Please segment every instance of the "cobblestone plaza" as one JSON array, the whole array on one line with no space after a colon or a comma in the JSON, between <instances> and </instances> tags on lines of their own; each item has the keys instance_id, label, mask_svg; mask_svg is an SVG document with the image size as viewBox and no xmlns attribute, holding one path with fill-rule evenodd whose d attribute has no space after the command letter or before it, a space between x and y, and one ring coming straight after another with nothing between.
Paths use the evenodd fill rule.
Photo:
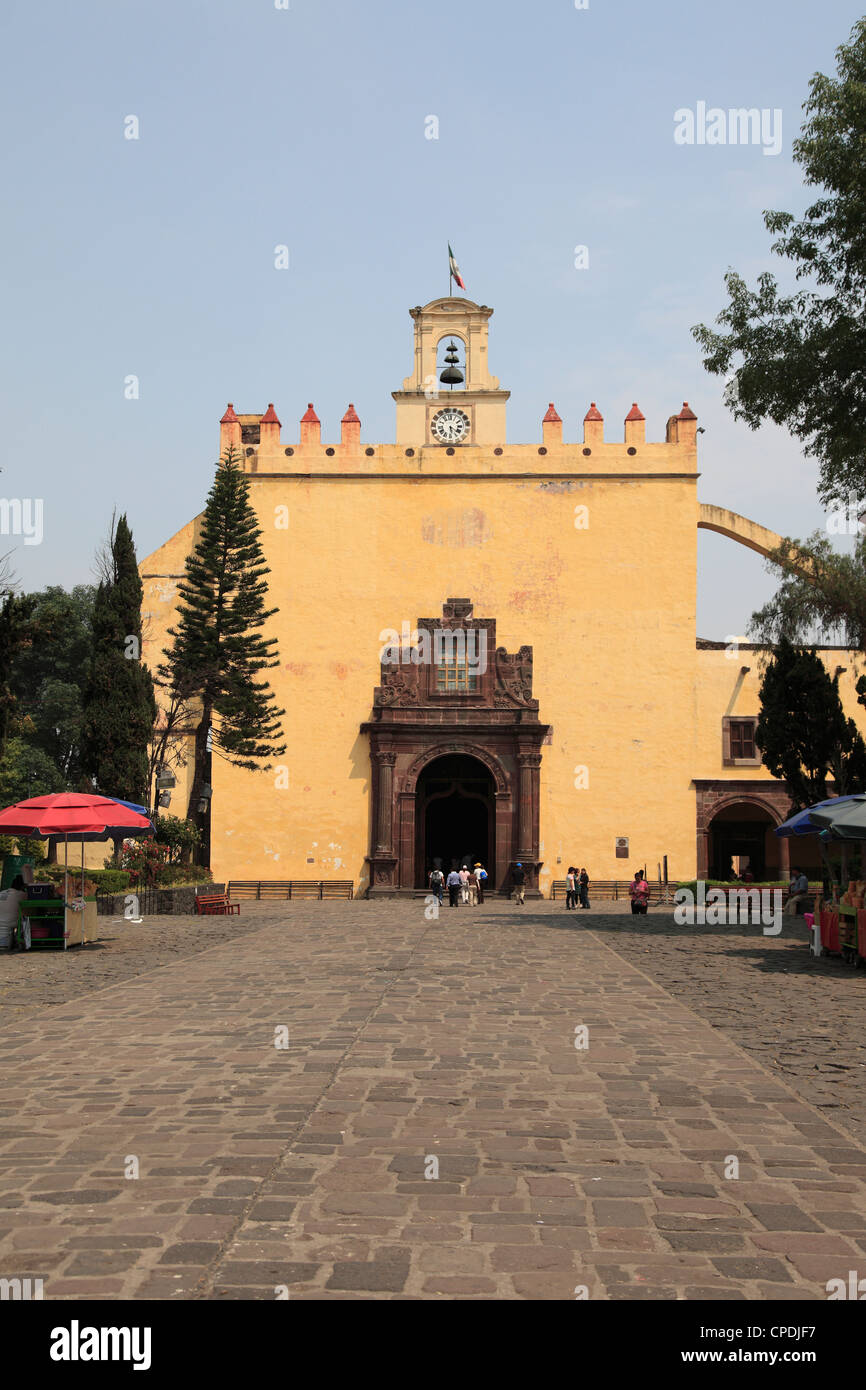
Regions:
<instances>
[{"instance_id":1,"label":"cobblestone plaza","mask_svg":"<svg viewBox=\"0 0 866 1390\"><path fill-rule=\"evenodd\" d=\"M857 1028L865 977L835 961L810 962L797 925L777 939L743 928L695 932L658 909L637 922L612 912L566 915L559 904L458 909L429 922L420 901L244 905L241 919L152 918L137 926L101 918L101 942L66 954L0 959L3 1095L0 1266L7 1277L41 1278L51 1299L400 1299L563 1300L826 1299L829 1279L847 1279L866 1253L866 1152L861 1144L864 1047Z\"/></svg>"}]
</instances>

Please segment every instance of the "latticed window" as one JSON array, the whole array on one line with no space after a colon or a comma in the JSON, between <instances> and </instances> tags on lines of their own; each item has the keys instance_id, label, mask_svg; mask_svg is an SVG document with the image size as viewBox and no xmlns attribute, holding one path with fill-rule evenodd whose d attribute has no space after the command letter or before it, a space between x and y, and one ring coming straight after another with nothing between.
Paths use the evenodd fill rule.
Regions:
<instances>
[{"instance_id":1,"label":"latticed window","mask_svg":"<svg viewBox=\"0 0 866 1390\"><path fill-rule=\"evenodd\" d=\"M437 692L442 693L476 693L478 689L478 676L477 667L470 666L466 659L454 658L443 661L437 668Z\"/></svg>"},{"instance_id":2,"label":"latticed window","mask_svg":"<svg viewBox=\"0 0 866 1390\"><path fill-rule=\"evenodd\" d=\"M735 758L751 758L755 757L754 724L753 720L732 720L730 726L730 734L731 756Z\"/></svg>"}]
</instances>

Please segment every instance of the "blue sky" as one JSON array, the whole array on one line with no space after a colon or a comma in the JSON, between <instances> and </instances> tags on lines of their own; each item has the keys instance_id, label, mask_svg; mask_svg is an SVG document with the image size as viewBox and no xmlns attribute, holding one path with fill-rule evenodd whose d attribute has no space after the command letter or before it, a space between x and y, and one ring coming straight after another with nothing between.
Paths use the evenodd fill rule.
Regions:
<instances>
[{"instance_id":1,"label":"blue sky","mask_svg":"<svg viewBox=\"0 0 866 1390\"><path fill-rule=\"evenodd\" d=\"M725 302L722 276L733 265L751 281L772 262L762 209L802 210L808 199L789 153L813 71L834 72L834 52L861 13L857 3L737 0L709 7L686 1L593 0L581 11L569 0L483 0L441 9L412 0L294 0L282 11L270 0L90 0L82 6L6 0L2 23L4 164L2 393L4 497L44 497L44 543L2 538L22 587L88 581L114 505L128 513L142 557L200 510L210 482L224 403L261 410L273 399L289 440L311 399L331 440L351 399L370 441L394 439L394 390L411 367L411 307L447 291L446 242L453 244L472 299L492 305L490 365L509 390L509 439L534 442L548 401L554 400L573 439L591 399L598 402L615 438L633 399L645 411L648 438L662 439L665 419L688 399L702 423L700 496L788 534L803 535L825 522L815 494L816 467L783 431L735 425L721 402L722 383L704 373L689 327L713 320ZM702 532L698 633L712 638L743 632L749 613L775 589L759 556ZM673 112L697 104L782 109L783 149L775 158L756 146L677 146ZM274 246L289 246L290 270L274 269ZM124 378L139 377L140 399L124 399ZM577 244L589 247L589 269L573 268ZM128 115L139 119L140 139L123 138ZM425 139L427 116L439 117L439 140Z\"/></svg>"}]
</instances>

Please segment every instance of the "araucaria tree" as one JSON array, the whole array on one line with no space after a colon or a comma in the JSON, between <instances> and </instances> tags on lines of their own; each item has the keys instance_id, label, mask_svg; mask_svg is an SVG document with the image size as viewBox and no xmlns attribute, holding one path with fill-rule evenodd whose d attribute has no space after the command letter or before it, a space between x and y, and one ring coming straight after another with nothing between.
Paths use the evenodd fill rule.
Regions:
<instances>
[{"instance_id":1,"label":"araucaria tree","mask_svg":"<svg viewBox=\"0 0 866 1390\"><path fill-rule=\"evenodd\" d=\"M827 778L832 777L840 794L863 790L866 785L866 748L854 722L844 714L835 678L831 678L814 649L796 648L783 637L765 669L760 690L761 709L755 736L765 766L774 776L785 780L796 811L827 798Z\"/></svg>"},{"instance_id":2,"label":"araucaria tree","mask_svg":"<svg viewBox=\"0 0 866 1390\"><path fill-rule=\"evenodd\" d=\"M82 761L102 793L143 804L148 790L148 748L157 711L152 676L141 660L142 630L141 607L143 593L132 536L125 514L120 516L112 530L109 546L103 559L104 573L94 600L91 671L83 703L82 732Z\"/></svg>"},{"instance_id":3,"label":"araucaria tree","mask_svg":"<svg viewBox=\"0 0 866 1390\"><path fill-rule=\"evenodd\" d=\"M724 398L736 417L756 428L767 420L786 427L820 463L819 493L824 503L866 499L866 132L866 18L855 24L849 43L837 49L837 79L815 73L804 108L807 118L792 149L807 185L819 191L799 222L788 212L764 212L765 226L777 238L770 249L785 260L802 286L791 293L781 293L774 276L765 271L753 291L733 269L725 277L730 302L716 321L728 332L715 332L701 324L692 331L704 351L704 366L712 373L729 377Z\"/></svg>"},{"instance_id":4,"label":"araucaria tree","mask_svg":"<svg viewBox=\"0 0 866 1390\"><path fill-rule=\"evenodd\" d=\"M184 580L180 582L177 625L168 631L173 644L164 651L165 661L158 674L168 694L184 699L195 696L200 704L195 726L195 762L187 818L203 828L207 814L198 810L203 788L209 781L211 751L235 765L252 770L268 770L270 759L285 753L281 720L285 711L275 707L275 697L262 673L279 665L275 637L265 637L261 630L278 609L266 607L268 567L264 560L256 514L250 501L248 480L240 468L240 455L231 447L223 456L206 503L199 541L187 560Z\"/></svg>"}]
</instances>

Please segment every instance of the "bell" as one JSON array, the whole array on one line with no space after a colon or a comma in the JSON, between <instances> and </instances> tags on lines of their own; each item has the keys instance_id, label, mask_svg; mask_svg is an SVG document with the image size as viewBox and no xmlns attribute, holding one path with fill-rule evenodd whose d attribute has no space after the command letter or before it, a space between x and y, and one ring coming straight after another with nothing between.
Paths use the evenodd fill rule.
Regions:
<instances>
[{"instance_id":1,"label":"bell","mask_svg":"<svg viewBox=\"0 0 866 1390\"><path fill-rule=\"evenodd\" d=\"M464 376L458 367L459 358L456 346L452 340L449 344L445 357L446 367L440 375L440 382L451 386L464 382Z\"/></svg>"},{"instance_id":2,"label":"bell","mask_svg":"<svg viewBox=\"0 0 866 1390\"><path fill-rule=\"evenodd\" d=\"M465 380L462 372L456 366L448 366L440 375L440 382L451 385L461 383Z\"/></svg>"}]
</instances>

